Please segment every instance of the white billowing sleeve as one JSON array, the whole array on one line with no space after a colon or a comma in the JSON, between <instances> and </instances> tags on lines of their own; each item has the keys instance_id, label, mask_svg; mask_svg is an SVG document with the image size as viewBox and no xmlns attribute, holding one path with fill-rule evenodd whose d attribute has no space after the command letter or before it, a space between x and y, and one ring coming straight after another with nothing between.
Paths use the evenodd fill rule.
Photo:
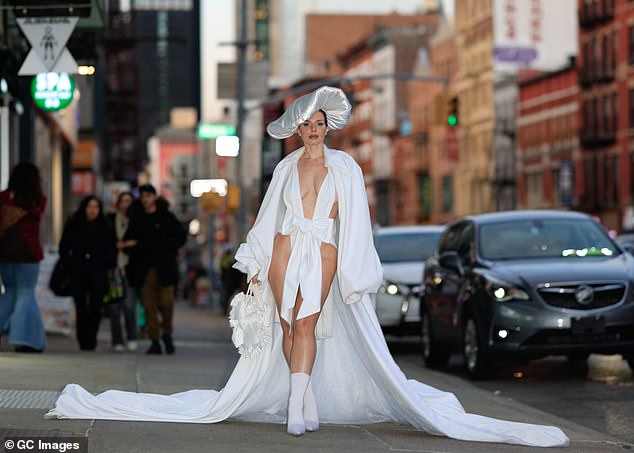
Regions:
<instances>
[{"instance_id":1,"label":"white billowing sleeve","mask_svg":"<svg viewBox=\"0 0 634 453\"><path fill-rule=\"evenodd\" d=\"M363 295L376 292L381 284L383 276L382 268L374 244L368 202L363 175L360 167L350 157L350 169L351 177L343 178L344 196L339 196L339 205L340 225L338 247L339 260L337 274L343 300L346 303L354 303L360 300Z\"/></svg>"},{"instance_id":2,"label":"white billowing sleeve","mask_svg":"<svg viewBox=\"0 0 634 453\"><path fill-rule=\"evenodd\" d=\"M235 256L237 261L233 267L247 274L249 281L255 274L259 274L259 280L265 279L268 272L275 234L282 221L285 211L285 206L282 199L282 193L287 173L288 165L278 165L274 171L271 182L267 190L257 215L255 223L247 235L246 242L240 245Z\"/></svg>"}]
</instances>

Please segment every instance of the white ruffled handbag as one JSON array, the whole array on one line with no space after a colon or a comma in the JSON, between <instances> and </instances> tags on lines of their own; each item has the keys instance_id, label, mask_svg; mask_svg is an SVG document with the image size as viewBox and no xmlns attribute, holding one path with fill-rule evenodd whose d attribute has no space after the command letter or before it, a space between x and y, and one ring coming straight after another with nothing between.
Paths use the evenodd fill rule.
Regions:
<instances>
[{"instance_id":1,"label":"white ruffled handbag","mask_svg":"<svg viewBox=\"0 0 634 453\"><path fill-rule=\"evenodd\" d=\"M251 282L248 287L246 294L241 292L235 295L231 302L231 309L229 315L229 323L233 331L232 340L242 356L249 358L254 358L258 356L264 348L270 347L272 339L272 328L273 318L271 315L271 308L262 295L259 285L255 283Z\"/></svg>"}]
</instances>

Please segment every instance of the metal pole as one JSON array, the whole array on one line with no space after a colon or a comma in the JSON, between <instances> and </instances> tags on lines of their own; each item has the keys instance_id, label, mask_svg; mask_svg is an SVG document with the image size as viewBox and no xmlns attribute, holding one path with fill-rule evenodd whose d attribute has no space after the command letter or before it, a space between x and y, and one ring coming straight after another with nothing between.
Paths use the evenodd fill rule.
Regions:
<instances>
[{"instance_id":1,"label":"metal pole","mask_svg":"<svg viewBox=\"0 0 634 453\"><path fill-rule=\"evenodd\" d=\"M7 93L0 91L0 190L4 190L7 186L10 173L9 168L10 163L9 152L9 120L10 110L8 106L9 99L8 86L3 86L1 90L7 89ZM5 11L0 11L0 46L8 45L7 23Z\"/></svg>"},{"instance_id":2,"label":"metal pole","mask_svg":"<svg viewBox=\"0 0 634 453\"><path fill-rule=\"evenodd\" d=\"M7 187L10 173L9 166L10 166L9 151L9 116L10 114L9 107L2 104L0 104L0 190L3 190ZM4 95L0 94L0 97L5 97Z\"/></svg>"},{"instance_id":3,"label":"metal pole","mask_svg":"<svg viewBox=\"0 0 634 453\"><path fill-rule=\"evenodd\" d=\"M215 288L214 287L214 241L215 231L216 217L214 213L210 212L208 215L208 246L207 255L209 258L209 271L208 275L209 279L208 300L209 306L213 308L214 304L213 292Z\"/></svg>"},{"instance_id":4,"label":"metal pole","mask_svg":"<svg viewBox=\"0 0 634 453\"><path fill-rule=\"evenodd\" d=\"M238 58L238 86L237 99L238 103L236 132L240 142L240 147L239 154L237 158L237 177L239 188L239 206L237 219L238 221L238 235L239 241L245 240L246 228L245 210L244 201L245 197L244 190L242 162L245 150L245 142L243 130L245 115L245 109L244 105L246 85L246 59L248 22L248 0L242 0L241 5L242 10L240 27L241 25L240 39L237 44L239 53Z\"/></svg>"}]
</instances>

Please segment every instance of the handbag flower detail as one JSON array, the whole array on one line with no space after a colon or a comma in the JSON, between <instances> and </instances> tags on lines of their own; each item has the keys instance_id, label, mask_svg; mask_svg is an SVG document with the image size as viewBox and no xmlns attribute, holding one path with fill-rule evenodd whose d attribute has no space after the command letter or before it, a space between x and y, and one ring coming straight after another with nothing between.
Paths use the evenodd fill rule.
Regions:
<instances>
[{"instance_id":1,"label":"handbag flower detail","mask_svg":"<svg viewBox=\"0 0 634 453\"><path fill-rule=\"evenodd\" d=\"M233 329L232 340L242 356L249 358L255 358L261 353L263 349L270 346L272 342L272 322L273 322L270 304L263 298L259 285L254 283L250 283L246 293L242 292L235 295L231 302L231 310L229 316L229 325Z\"/></svg>"}]
</instances>

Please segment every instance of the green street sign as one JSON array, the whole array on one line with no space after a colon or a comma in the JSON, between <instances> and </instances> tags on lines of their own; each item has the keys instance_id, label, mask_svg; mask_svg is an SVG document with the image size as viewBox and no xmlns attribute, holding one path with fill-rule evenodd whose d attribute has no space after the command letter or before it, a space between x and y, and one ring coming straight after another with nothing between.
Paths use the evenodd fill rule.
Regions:
<instances>
[{"instance_id":1,"label":"green street sign","mask_svg":"<svg viewBox=\"0 0 634 453\"><path fill-rule=\"evenodd\" d=\"M63 109L69 105L73 100L75 88L75 82L69 74L65 73L39 73L33 79L31 83L31 95L33 100L37 107L44 111L51 112Z\"/></svg>"},{"instance_id":2,"label":"green street sign","mask_svg":"<svg viewBox=\"0 0 634 453\"><path fill-rule=\"evenodd\" d=\"M217 138L221 136L236 136L236 127L231 125L221 124L200 124L198 127L198 138L205 140L212 140Z\"/></svg>"}]
</instances>

